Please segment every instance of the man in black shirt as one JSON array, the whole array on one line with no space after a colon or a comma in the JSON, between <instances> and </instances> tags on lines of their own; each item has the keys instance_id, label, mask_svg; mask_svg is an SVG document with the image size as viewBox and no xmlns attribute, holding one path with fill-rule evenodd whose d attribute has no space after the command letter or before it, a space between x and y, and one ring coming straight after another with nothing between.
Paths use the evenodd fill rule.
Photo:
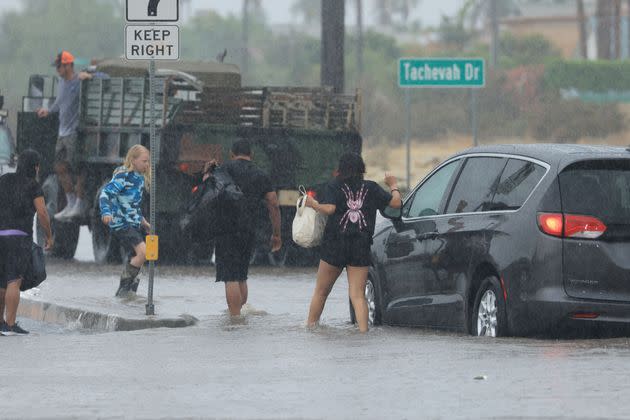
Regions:
<instances>
[{"instance_id":1,"label":"man in black shirt","mask_svg":"<svg viewBox=\"0 0 630 420\"><path fill-rule=\"evenodd\" d=\"M281 249L281 232L279 204L276 193L273 189L269 177L252 162L253 157L250 143L246 140L239 140L233 144L231 151L231 161L227 162L223 167L243 193L243 197L238 202L222 203L217 214L218 221L217 225L222 226L222 231L216 238L216 282L225 282L226 298L230 315L235 316L240 315L242 306L247 302L248 293L247 282L249 264L255 243L255 234L258 223L258 211L261 201L265 202L272 223L273 231L271 239L271 248L273 253Z\"/></svg>"}]
</instances>

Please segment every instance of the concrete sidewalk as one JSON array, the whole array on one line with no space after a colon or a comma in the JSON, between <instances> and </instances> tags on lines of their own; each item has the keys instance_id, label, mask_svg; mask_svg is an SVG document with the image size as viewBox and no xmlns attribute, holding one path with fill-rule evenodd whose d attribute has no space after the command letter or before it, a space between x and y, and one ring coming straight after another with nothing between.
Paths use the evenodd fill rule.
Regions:
<instances>
[{"instance_id":1,"label":"concrete sidewalk","mask_svg":"<svg viewBox=\"0 0 630 420\"><path fill-rule=\"evenodd\" d=\"M114 297L122 267L118 265L101 266L85 262L50 260L47 265L48 277L38 288L22 293L18 316L74 328L101 331L122 331L166 327L186 327L196 324L198 320L225 313L226 307L223 284L214 283L215 267L157 267L154 288L155 316L146 316L148 280L148 269L146 265L140 276L141 281L137 296L128 300ZM272 309L284 312L288 309L287 304L294 303L292 310L304 312L315 280L316 268L284 269L265 267L251 267L249 280L250 300L269 301ZM270 293L263 283L282 281L283 296L280 305L276 307L278 296L261 296Z\"/></svg>"}]
</instances>

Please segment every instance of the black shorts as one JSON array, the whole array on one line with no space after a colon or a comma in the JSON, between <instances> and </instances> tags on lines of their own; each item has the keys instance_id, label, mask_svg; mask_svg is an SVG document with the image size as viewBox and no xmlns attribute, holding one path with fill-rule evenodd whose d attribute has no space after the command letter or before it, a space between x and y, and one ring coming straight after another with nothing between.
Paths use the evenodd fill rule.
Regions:
<instances>
[{"instance_id":1,"label":"black shorts","mask_svg":"<svg viewBox=\"0 0 630 420\"><path fill-rule=\"evenodd\" d=\"M371 265L371 239L363 236L352 236L344 237L342 236L337 238L325 239L320 248L321 260L331 265L339 268L343 268L347 266L358 267L365 267Z\"/></svg>"},{"instance_id":2,"label":"black shorts","mask_svg":"<svg viewBox=\"0 0 630 420\"><path fill-rule=\"evenodd\" d=\"M247 280L250 260L252 255L255 243L255 234L251 232L239 232L233 234L217 236L215 242L216 281L221 282L236 281L241 282Z\"/></svg>"},{"instance_id":3,"label":"black shorts","mask_svg":"<svg viewBox=\"0 0 630 420\"><path fill-rule=\"evenodd\" d=\"M118 230L113 230L112 235L118 240L120 245L124 248L129 255L135 255L135 251L134 248L139 244L145 242L145 236L140 228L129 227Z\"/></svg>"},{"instance_id":4,"label":"black shorts","mask_svg":"<svg viewBox=\"0 0 630 420\"><path fill-rule=\"evenodd\" d=\"M29 236L0 236L0 289L6 289L8 283L18 279L21 279L31 271L32 267L32 254L31 250L32 244L32 238Z\"/></svg>"}]
</instances>

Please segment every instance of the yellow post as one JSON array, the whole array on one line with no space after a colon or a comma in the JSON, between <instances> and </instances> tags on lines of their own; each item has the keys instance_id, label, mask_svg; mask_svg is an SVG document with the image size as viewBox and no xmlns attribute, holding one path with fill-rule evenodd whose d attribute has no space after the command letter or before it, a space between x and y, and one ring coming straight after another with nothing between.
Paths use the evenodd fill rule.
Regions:
<instances>
[{"instance_id":1,"label":"yellow post","mask_svg":"<svg viewBox=\"0 0 630 420\"><path fill-rule=\"evenodd\" d=\"M146 235L146 257L147 261L157 261L158 259L159 240L157 235Z\"/></svg>"}]
</instances>

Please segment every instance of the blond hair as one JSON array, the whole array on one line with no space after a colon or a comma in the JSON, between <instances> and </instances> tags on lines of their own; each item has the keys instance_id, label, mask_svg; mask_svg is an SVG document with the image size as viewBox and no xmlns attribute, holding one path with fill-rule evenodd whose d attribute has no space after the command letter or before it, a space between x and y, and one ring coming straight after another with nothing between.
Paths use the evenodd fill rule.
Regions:
<instances>
[{"instance_id":1,"label":"blond hair","mask_svg":"<svg viewBox=\"0 0 630 420\"><path fill-rule=\"evenodd\" d=\"M149 153L149 150L145 147L139 144L136 144L129 149L126 156L123 166L128 171L135 171L135 169L132 162L140 156L144 152ZM151 183L151 166L149 166L147 170L142 174L145 180L145 189L149 190L148 189Z\"/></svg>"}]
</instances>

